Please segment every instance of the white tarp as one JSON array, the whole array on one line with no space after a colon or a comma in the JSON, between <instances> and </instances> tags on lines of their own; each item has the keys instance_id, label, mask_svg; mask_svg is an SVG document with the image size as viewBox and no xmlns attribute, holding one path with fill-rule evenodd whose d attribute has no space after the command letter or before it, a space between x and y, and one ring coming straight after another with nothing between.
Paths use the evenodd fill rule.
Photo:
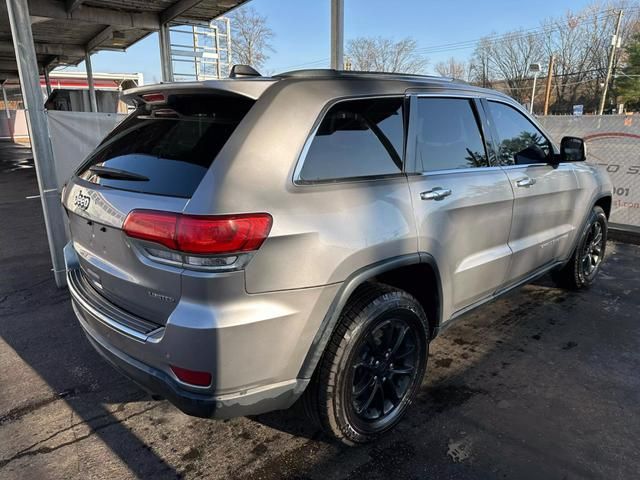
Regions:
<instances>
[{"instance_id":1,"label":"white tarp","mask_svg":"<svg viewBox=\"0 0 640 480\"><path fill-rule=\"evenodd\" d=\"M0 110L0 139L21 140L28 140L28 132L26 118L24 110L9 110L10 117L7 117L5 110Z\"/></svg>"},{"instance_id":2,"label":"white tarp","mask_svg":"<svg viewBox=\"0 0 640 480\"><path fill-rule=\"evenodd\" d=\"M47 112L50 135L56 168L58 187L60 189L78 166L86 157L115 126L119 122L127 116L123 114L62 111L52 111Z\"/></svg>"}]
</instances>

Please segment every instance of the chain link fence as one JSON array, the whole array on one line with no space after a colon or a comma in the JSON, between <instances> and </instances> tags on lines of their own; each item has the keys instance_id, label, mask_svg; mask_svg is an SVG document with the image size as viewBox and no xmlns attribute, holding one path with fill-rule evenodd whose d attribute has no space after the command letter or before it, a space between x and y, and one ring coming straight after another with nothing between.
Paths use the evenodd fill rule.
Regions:
<instances>
[{"instance_id":1,"label":"chain link fence","mask_svg":"<svg viewBox=\"0 0 640 480\"><path fill-rule=\"evenodd\" d=\"M537 118L557 143L565 136L577 136L585 139L587 146L588 162L598 164L608 172L612 180L614 188L611 222L631 230L640 230L640 115L609 115L605 116L542 116Z\"/></svg>"}]
</instances>

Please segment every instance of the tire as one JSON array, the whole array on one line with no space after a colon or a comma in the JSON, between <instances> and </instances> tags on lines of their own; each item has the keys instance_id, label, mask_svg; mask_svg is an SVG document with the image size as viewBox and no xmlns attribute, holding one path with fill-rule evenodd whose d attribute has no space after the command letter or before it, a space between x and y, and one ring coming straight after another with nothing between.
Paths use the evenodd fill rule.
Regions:
<instances>
[{"instance_id":1,"label":"tire","mask_svg":"<svg viewBox=\"0 0 640 480\"><path fill-rule=\"evenodd\" d=\"M552 273L552 278L558 286L569 289L577 290L589 287L594 282L605 255L607 236L607 219L604 211L600 206L595 206L590 214L574 252L567 264L560 269Z\"/></svg>"},{"instance_id":2,"label":"tire","mask_svg":"<svg viewBox=\"0 0 640 480\"><path fill-rule=\"evenodd\" d=\"M418 391L425 373L429 342L429 332L427 318L419 302L407 292L379 284L367 284L357 290L342 312L337 326L317 367L304 399L307 412L318 421L324 432L343 443L351 446L372 441L395 426L401 419Z\"/></svg>"}]
</instances>

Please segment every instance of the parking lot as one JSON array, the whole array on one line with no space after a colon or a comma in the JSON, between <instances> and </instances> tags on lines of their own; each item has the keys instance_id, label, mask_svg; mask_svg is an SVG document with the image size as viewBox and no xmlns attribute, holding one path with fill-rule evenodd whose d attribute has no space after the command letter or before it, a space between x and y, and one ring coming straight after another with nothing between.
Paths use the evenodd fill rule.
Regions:
<instances>
[{"instance_id":1,"label":"parking lot","mask_svg":"<svg viewBox=\"0 0 640 480\"><path fill-rule=\"evenodd\" d=\"M295 410L221 422L187 417L164 401L155 401L107 365L88 344L74 318L67 291L55 288L39 199L36 181L28 149L0 142L0 479L22 478L82 479L95 478L198 478L313 479L514 478L518 479L637 478L640 467L640 374L640 246L609 242L606 262L595 287L586 292L571 293L556 289L547 277L467 315L432 343L427 376L418 399L399 428L376 444L360 448L347 448L329 442Z\"/></svg>"}]
</instances>

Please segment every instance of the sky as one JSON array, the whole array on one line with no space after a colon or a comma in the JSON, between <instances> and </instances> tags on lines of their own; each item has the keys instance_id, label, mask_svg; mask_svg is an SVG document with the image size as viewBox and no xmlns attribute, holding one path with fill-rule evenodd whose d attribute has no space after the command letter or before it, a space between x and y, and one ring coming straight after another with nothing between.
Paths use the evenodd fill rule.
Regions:
<instances>
[{"instance_id":1,"label":"sky","mask_svg":"<svg viewBox=\"0 0 640 480\"><path fill-rule=\"evenodd\" d=\"M345 0L345 41L360 36L382 36L399 40L406 37L415 39L419 48L428 48L454 42L474 40L492 33L502 33L519 28L536 28L545 18L562 16L567 10L577 11L589 4L592 0L530 0L523 2L512 0L453 0L436 2L432 0ZM330 41L330 0L252 0L249 5L268 18L269 25L275 33L272 43L274 49L263 69L263 73L275 73L298 68L321 68L329 66ZM155 83L161 80L159 51L157 34L152 34L123 53L113 52L98 52L92 56L93 72L126 73L143 72L145 83ZM435 64L452 56L463 60L473 52L472 48L426 53L428 60L427 73L432 73ZM83 62L77 69L84 70Z\"/></svg>"}]
</instances>

